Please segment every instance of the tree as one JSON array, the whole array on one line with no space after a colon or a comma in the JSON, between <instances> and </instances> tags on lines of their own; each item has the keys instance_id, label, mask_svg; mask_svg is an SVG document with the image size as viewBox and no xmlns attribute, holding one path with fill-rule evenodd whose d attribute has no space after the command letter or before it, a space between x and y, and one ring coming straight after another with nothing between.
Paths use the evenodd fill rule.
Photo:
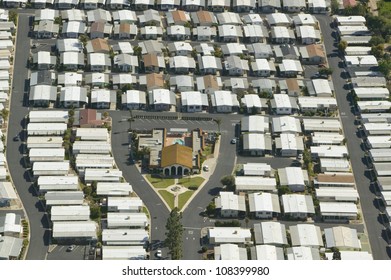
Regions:
<instances>
[{"instance_id":1,"label":"tree","mask_svg":"<svg viewBox=\"0 0 391 280\"><path fill-rule=\"evenodd\" d=\"M340 249L338 249L334 247L332 248L333 254L332 260L341 260L341 254L339 250Z\"/></svg>"},{"instance_id":2,"label":"tree","mask_svg":"<svg viewBox=\"0 0 391 280\"><path fill-rule=\"evenodd\" d=\"M222 184L226 186L228 190L233 190L235 186L235 177L231 175L227 175L227 176L222 177L220 181L221 183Z\"/></svg>"},{"instance_id":3,"label":"tree","mask_svg":"<svg viewBox=\"0 0 391 280\"><path fill-rule=\"evenodd\" d=\"M348 45L347 41L341 40L338 45L338 49L342 52L344 52Z\"/></svg>"},{"instance_id":4,"label":"tree","mask_svg":"<svg viewBox=\"0 0 391 280\"><path fill-rule=\"evenodd\" d=\"M213 201L207 206L206 211L207 215L211 216L215 214L215 212L216 206L214 202Z\"/></svg>"},{"instance_id":5,"label":"tree","mask_svg":"<svg viewBox=\"0 0 391 280\"><path fill-rule=\"evenodd\" d=\"M381 61L380 59L379 66L379 71L385 75L387 78L390 75L391 71L391 59L382 59Z\"/></svg>"},{"instance_id":6,"label":"tree","mask_svg":"<svg viewBox=\"0 0 391 280\"><path fill-rule=\"evenodd\" d=\"M331 11L334 15L335 14L337 13L339 9L339 5L338 0L331 0Z\"/></svg>"},{"instance_id":7,"label":"tree","mask_svg":"<svg viewBox=\"0 0 391 280\"><path fill-rule=\"evenodd\" d=\"M214 46L214 56L220 58L224 57L223 56L223 53L221 48L217 46Z\"/></svg>"},{"instance_id":8,"label":"tree","mask_svg":"<svg viewBox=\"0 0 391 280\"><path fill-rule=\"evenodd\" d=\"M182 215L177 207L175 207L171 212L166 224L166 238L164 242L165 244L168 248L171 255L172 260L178 260L182 258L182 238L183 232L184 230L181 222L182 216Z\"/></svg>"},{"instance_id":9,"label":"tree","mask_svg":"<svg viewBox=\"0 0 391 280\"><path fill-rule=\"evenodd\" d=\"M139 46L135 46L133 47L134 55L135 55L139 57L141 57L142 53L142 48Z\"/></svg>"},{"instance_id":10,"label":"tree","mask_svg":"<svg viewBox=\"0 0 391 280\"><path fill-rule=\"evenodd\" d=\"M375 56L378 59L382 58L384 55L384 45L380 44L379 45L373 46L372 46L371 50L371 54Z\"/></svg>"},{"instance_id":11,"label":"tree","mask_svg":"<svg viewBox=\"0 0 391 280\"><path fill-rule=\"evenodd\" d=\"M9 13L9 21L12 21L16 26L17 24L18 18L18 14L16 10L10 10Z\"/></svg>"},{"instance_id":12,"label":"tree","mask_svg":"<svg viewBox=\"0 0 391 280\"><path fill-rule=\"evenodd\" d=\"M59 17L55 17L54 22L56 24L61 24L62 23L62 19L60 15Z\"/></svg>"},{"instance_id":13,"label":"tree","mask_svg":"<svg viewBox=\"0 0 391 280\"><path fill-rule=\"evenodd\" d=\"M384 37L383 39L381 36L373 36L369 42L370 45L373 46L381 45L385 43Z\"/></svg>"},{"instance_id":14,"label":"tree","mask_svg":"<svg viewBox=\"0 0 391 280\"><path fill-rule=\"evenodd\" d=\"M222 121L222 119L220 118L216 118L218 119L214 119L214 122L217 124L219 133L221 132L220 128Z\"/></svg>"},{"instance_id":15,"label":"tree","mask_svg":"<svg viewBox=\"0 0 391 280\"><path fill-rule=\"evenodd\" d=\"M88 38L87 35L83 34L82 33L79 37L80 40L85 47L87 43L88 42Z\"/></svg>"},{"instance_id":16,"label":"tree","mask_svg":"<svg viewBox=\"0 0 391 280\"><path fill-rule=\"evenodd\" d=\"M326 75L328 76L332 74L333 70L330 68L323 68L319 70L319 74L322 75Z\"/></svg>"},{"instance_id":17,"label":"tree","mask_svg":"<svg viewBox=\"0 0 391 280\"><path fill-rule=\"evenodd\" d=\"M92 220L95 220L100 218L101 216L101 207L98 205L100 204L92 203L90 205L90 216Z\"/></svg>"}]
</instances>

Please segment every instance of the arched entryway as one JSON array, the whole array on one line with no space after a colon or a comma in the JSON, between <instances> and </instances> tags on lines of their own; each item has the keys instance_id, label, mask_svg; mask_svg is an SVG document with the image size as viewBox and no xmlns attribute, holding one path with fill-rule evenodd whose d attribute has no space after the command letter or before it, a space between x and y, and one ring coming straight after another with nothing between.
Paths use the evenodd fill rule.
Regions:
<instances>
[{"instance_id":1,"label":"arched entryway","mask_svg":"<svg viewBox=\"0 0 391 280\"><path fill-rule=\"evenodd\" d=\"M169 168L165 168L164 170L164 174L165 176L169 176L170 174L170 169Z\"/></svg>"},{"instance_id":2,"label":"arched entryway","mask_svg":"<svg viewBox=\"0 0 391 280\"><path fill-rule=\"evenodd\" d=\"M189 175L190 172L189 169L185 168L184 171L184 175Z\"/></svg>"},{"instance_id":3,"label":"arched entryway","mask_svg":"<svg viewBox=\"0 0 391 280\"><path fill-rule=\"evenodd\" d=\"M182 166L178 166L177 169L177 175L183 175L183 167Z\"/></svg>"},{"instance_id":4,"label":"arched entryway","mask_svg":"<svg viewBox=\"0 0 391 280\"><path fill-rule=\"evenodd\" d=\"M175 171L177 171L175 166L172 166L171 169L171 174L169 174L173 176L176 175L177 172Z\"/></svg>"}]
</instances>

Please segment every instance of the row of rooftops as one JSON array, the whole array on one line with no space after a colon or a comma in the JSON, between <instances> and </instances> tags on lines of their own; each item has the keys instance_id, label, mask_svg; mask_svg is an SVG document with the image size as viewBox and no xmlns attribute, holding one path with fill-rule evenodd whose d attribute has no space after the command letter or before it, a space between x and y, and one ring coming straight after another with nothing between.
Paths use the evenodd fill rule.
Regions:
<instances>
[{"instance_id":1,"label":"row of rooftops","mask_svg":"<svg viewBox=\"0 0 391 280\"><path fill-rule=\"evenodd\" d=\"M64 151L61 137L65 132L69 118L68 111L44 110L46 111L30 111L28 118L29 122L27 130L29 136L27 142L32 170L37 179L37 183L40 193L44 195L46 206L50 208L50 218L53 224L52 235L59 242L73 242L73 240L98 240L98 232L102 231L102 242L109 252L111 247L118 250L125 249L129 246L145 259L146 253L144 248L149 238L149 234L144 229L149 223L147 216L141 212L143 205L142 200L134 195L132 187L129 183L123 182L122 172L115 167L113 158L110 153L111 149L110 138L107 128L95 128L81 127L74 129L73 155L75 159L75 170L71 170L68 160L64 160ZM80 186L79 179L86 185L96 184L96 195L102 198L103 204L108 208L107 221L107 228L101 230L98 224L90 219L91 212L90 207ZM52 137L48 140L44 139L47 135ZM30 147L32 142L36 143L34 147ZM31 141L36 139L44 141ZM51 145L47 146L49 140ZM56 151L60 152L57 156Z\"/></svg>"},{"instance_id":2,"label":"row of rooftops","mask_svg":"<svg viewBox=\"0 0 391 280\"><path fill-rule=\"evenodd\" d=\"M300 13L292 16L282 13L274 13L264 16L255 13L245 14L241 14L232 12L216 13L206 10L194 12L188 12L181 10L171 10L166 12L160 13L156 10L148 10L141 13L137 13L131 10L109 11L99 9L88 11L74 9L61 11L52 9L44 9L40 10L36 10L34 20L37 24L41 21L49 21L54 22L58 17L63 21L58 24L63 24L71 22L85 22L88 26L98 22L109 23L123 23L140 24L141 27L144 23L143 20L149 22L147 18L151 18L151 21L155 20L163 26L161 18L166 17L165 26L176 25L183 25L190 22L193 26L204 26L232 24L234 25L251 24L261 25L266 24L270 26L276 26L281 25L288 26L292 25L297 26L305 25L316 26L317 22L316 18L310 14Z\"/></svg>"},{"instance_id":3,"label":"row of rooftops","mask_svg":"<svg viewBox=\"0 0 391 280\"><path fill-rule=\"evenodd\" d=\"M181 8L188 11L204 10L205 9L222 12L226 10L233 10L239 12L248 12L258 10L264 12L273 12L279 10L283 10L287 12L298 12L307 9L315 13L325 13L329 5L327 1L323 0L247 0L235 0L231 2L227 0L166 0L134 0L132 1L118 0L34 0L5 0L4 3L6 7L16 7L25 6L28 1L35 8L55 7L59 9L67 9L80 7L82 9L90 10L105 6L107 9L118 10L131 8L137 10L145 10L156 7L161 10L167 10L177 8Z\"/></svg>"},{"instance_id":4,"label":"row of rooftops","mask_svg":"<svg viewBox=\"0 0 391 280\"><path fill-rule=\"evenodd\" d=\"M353 259L357 258L372 259L372 256L367 252L358 252L355 254L350 254L351 251L361 250L361 243L359 239L359 235L356 230L343 226L328 228L324 228L324 239L322 236L322 230L318 226L311 224L300 224L292 226L287 230L284 225L277 222L262 222L258 224L254 224L253 235L255 241L252 245L250 231L242 228L210 228L208 232L208 238L215 246L215 260L248 260L244 244L256 246L250 248L251 254L251 259L284 260L307 260L320 259L319 249L324 247L328 251L334 247L342 251L346 252L346 259ZM288 231L291 237L291 242L288 242L287 235ZM287 246L292 246L284 250Z\"/></svg>"},{"instance_id":5,"label":"row of rooftops","mask_svg":"<svg viewBox=\"0 0 391 280\"><path fill-rule=\"evenodd\" d=\"M389 186L391 173L389 172L391 165L391 161L389 158L391 145L390 141L391 129L391 123L388 117L391 104L389 101L390 93L387 87L387 82L383 75L370 68L377 65L377 60L373 56L369 56L367 44L369 38L365 38L368 33L365 17L338 17L334 20L338 23L339 33L342 35L352 35L351 38L364 38L361 40L352 40L348 41L348 47L345 53L344 61L347 67L365 67L370 70L356 71L350 81L352 92L357 98L357 106L359 110L359 118L364 136L365 145L370 163L376 176L376 182L380 191L380 198L383 199L385 207L382 213L389 218L391 214L391 189ZM388 231L390 228L390 224L388 224ZM341 39L346 40L343 36ZM349 71L350 74L354 71Z\"/></svg>"}]
</instances>

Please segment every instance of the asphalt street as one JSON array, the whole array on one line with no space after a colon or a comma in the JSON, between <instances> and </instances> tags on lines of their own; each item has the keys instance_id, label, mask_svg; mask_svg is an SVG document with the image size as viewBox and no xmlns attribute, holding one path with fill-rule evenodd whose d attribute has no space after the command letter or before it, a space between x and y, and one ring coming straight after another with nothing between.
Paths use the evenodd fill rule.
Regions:
<instances>
[{"instance_id":1,"label":"asphalt street","mask_svg":"<svg viewBox=\"0 0 391 280\"><path fill-rule=\"evenodd\" d=\"M45 259L48 248L50 237L50 233L47 216L44 211L43 205L36 195L28 175L28 171L24 168L24 163L22 151L22 141L13 142L13 137L19 133L21 140L25 140L26 136L23 131L24 127L24 118L28 113L28 108L23 106L25 88L25 84L28 77L27 63L30 51L30 41L28 37L29 29L29 16L25 14L20 14L18 22L17 43L15 54L12 90L8 128L7 147L6 154L9 171L29 219L31 239L26 259L31 260L40 260Z\"/></svg>"},{"instance_id":2,"label":"asphalt street","mask_svg":"<svg viewBox=\"0 0 391 280\"><path fill-rule=\"evenodd\" d=\"M344 88L346 81L342 75L344 69L339 67L341 59L338 55L337 42L333 37L334 30L331 28L332 18L328 16L321 15L317 15L320 25L324 40L324 44L327 52L329 65L333 70L332 78L336 95L337 102L340 113L340 117L343 127L344 134L347 141L347 146L354 175L360 199L363 216L365 222L374 259L379 260L389 260L390 256L387 251L388 244L385 238L384 226L379 221L379 211L376 207L377 203L375 194L371 191L370 186L371 182L368 175L367 167L363 160L365 156L361 146L362 141L357 135L357 128L355 125L355 120L354 109L348 98L348 91Z\"/></svg>"}]
</instances>

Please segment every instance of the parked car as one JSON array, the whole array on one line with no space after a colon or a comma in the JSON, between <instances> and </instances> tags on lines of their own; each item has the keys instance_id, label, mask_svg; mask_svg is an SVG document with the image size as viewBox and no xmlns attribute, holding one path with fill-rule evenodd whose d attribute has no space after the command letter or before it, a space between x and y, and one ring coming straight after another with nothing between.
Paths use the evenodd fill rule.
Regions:
<instances>
[{"instance_id":1,"label":"parked car","mask_svg":"<svg viewBox=\"0 0 391 280\"><path fill-rule=\"evenodd\" d=\"M237 143L237 139L235 138L234 137L231 141L231 144L236 144Z\"/></svg>"},{"instance_id":2,"label":"parked car","mask_svg":"<svg viewBox=\"0 0 391 280\"><path fill-rule=\"evenodd\" d=\"M207 172L208 170L209 172L209 166L208 165L204 165L203 168L203 170Z\"/></svg>"},{"instance_id":3,"label":"parked car","mask_svg":"<svg viewBox=\"0 0 391 280\"><path fill-rule=\"evenodd\" d=\"M20 136L17 134L13 139L13 141L18 142L16 141L20 141Z\"/></svg>"},{"instance_id":4,"label":"parked car","mask_svg":"<svg viewBox=\"0 0 391 280\"><path fill-rule=\"evenodd\" d=\"M162 251L161 250L157 250L156 255L157 258L162 258Z\"/></svg>"},{"instance_id":5,"label":"parked car","mask_svg":"<svg viewBox=\"0 0 391 280\"><path fill-rule=\"evenodd\" d=\"M72 252L76 247L75 245L71 245L67 247L66 251L68 252Z\"/></svg>"},{"instance_id":6,"label":"parked car","mask_svg":"<svg viewBox=\"0 0 391 280\"><path fill-rule=\"evenodd\" d=\"M318 72L316 73L310 77L312 78L310 79L328 79L328 76L326 75L322 75Z\"/></svg>"}]
</instances>

